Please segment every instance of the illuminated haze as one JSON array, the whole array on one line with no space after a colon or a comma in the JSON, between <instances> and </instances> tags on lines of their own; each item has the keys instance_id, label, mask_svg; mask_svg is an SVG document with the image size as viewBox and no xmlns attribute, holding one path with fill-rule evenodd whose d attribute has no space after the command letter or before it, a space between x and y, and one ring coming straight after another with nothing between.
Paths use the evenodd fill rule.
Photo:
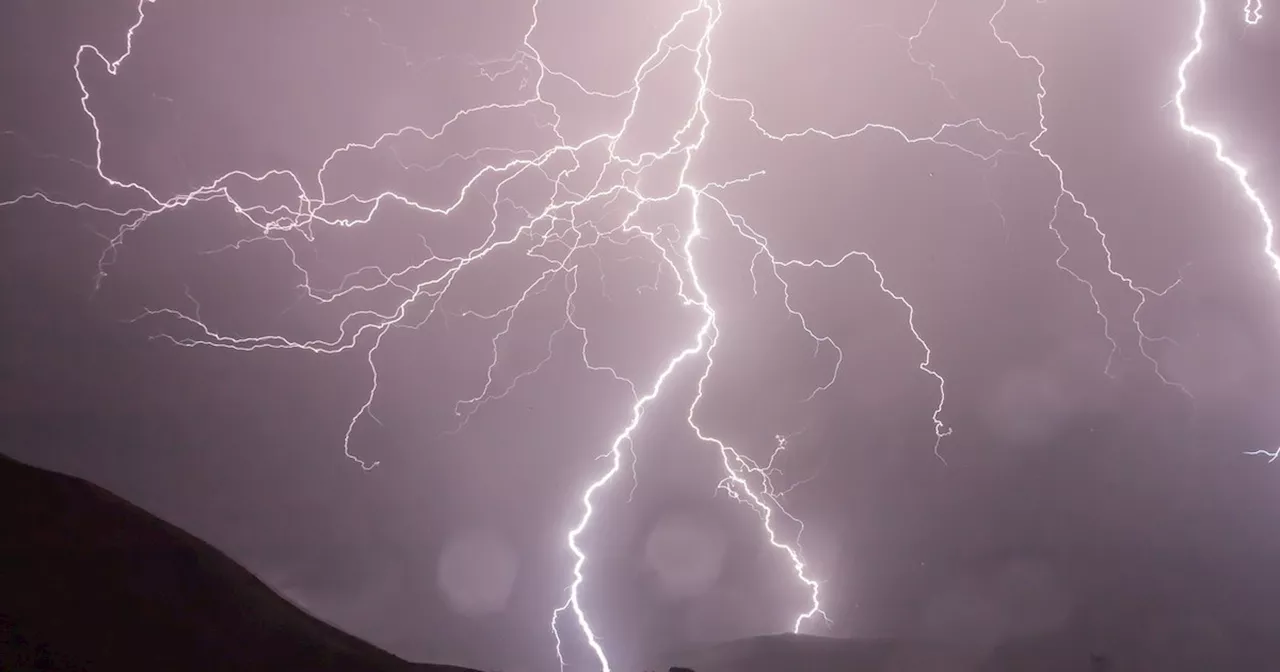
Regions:
<instances>
[{"instance_id":1,"label":"illuminated haze","mask_svg":"<svg viewBox=\"0 0 1280 672\"><path fill-rule=\"evenodd\" d=\"M1255 532L1275 505L1262 467L1280 444L1272 426L1277 258L1271 247L1276 101L1250 88L1278 41L1261 5L1030 2L792 3L716 0L612 4L543 0L536 3L275 3L96 5L89 13L27 1L10 8L13 106L4 118L7 314L22 334L10 351L10 452L103 483L228 550L301 605L405 656L483 665L614 669L688 642L786 630L848 636L892 632L987 643L1061 627L1076 614L1144 601L1127 572L1155 563L1149 586L1193 566L1232 582L1276 551ZM1213 605L1238 617L1261 607L1267 589L1253 586L1253 599Z\"/></svg>"}]
</instances>

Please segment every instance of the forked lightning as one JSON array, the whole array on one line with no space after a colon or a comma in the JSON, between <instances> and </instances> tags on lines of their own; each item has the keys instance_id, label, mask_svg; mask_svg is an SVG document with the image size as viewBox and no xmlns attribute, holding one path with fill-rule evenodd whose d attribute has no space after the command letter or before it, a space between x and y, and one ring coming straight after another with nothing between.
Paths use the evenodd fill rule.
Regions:
<instances>
[{"instance_id":1,"label":"forked lightning","mask_svg":"<svg viewBox=\"0 0 1280 672\"><path fill-rule=\"evenodd\" d=\"M266 242L286 248L307 299L323 304L395 294L391 309L365 308L339 316L329 336L300 340L278 334L230 335L203 321L198 310L151 309L139 318L165 318L187 326L194 336L162 336L175 344L240 350L299 349L318 354L362 353L369 366L370 384L351 417L343 441L345 455L365 470L378 466L353 452L352 434L359 423L371 418L378 391L380 346L392 327L418 328L437 317L458 276L493 265L499 251L519 250L542 264L542 272L497 312L464 311L466 318L499 321L483 382L476 394L456 402L459 432L483 405L501 400L553 358L555 340L577 335L582 366L621 384L630 403L629 418L603 454L607 468L582 488L580 516L564 537L574 559L565 602L552 612L551 627L561 667L568 666L560 624L570 615L602 672L613 669L603 641L582 603L590 554L582 538L602 510L599 495L620 475L647 409L685 375L697 383L684 415L692 434L718 453L724 473L717 487L751 508L760 518L764 538L788 561L805 595L805 605L791 623L797 633L815 618L824 619L819 582L807 567L799 542L804 525L783 507L777 460L787 444L780 436L768 460L757 460L710 434L697 421L721 332L715 301L699 277L705 258L715 254L704 235L714 227L742 237L757 250L750 267L753 283L774 282L782 289L781 314L835 359L829 375L807 398L812 399L837 382L844 353L832 338L814 330L805 314L793 307L787 275L859 263L876 277L880 291L903 307L904 330L921 348L920 370L937 383L938 397L932 415L934 454L952 430L944 422L946 384L908 298L894 291L874 258L862 250L846 250L827 259L786 259L775 254L767 238L731 207L731 192L765 175L762 171L719 182L700 182L690 170L713 122L712 114L741 115L763 139L780 142L809 137L850 144L864 134L888 134L907 144L924 143L962 153L990 167L1001 153L1016 147L1032 152L1055 169L1059 191L1049 226L1062 248L1055 264L1087 289L1112 350L1105 371L1120 348L1093 282L1062 263L1070 250L1057 227L1058 216L1068 207L1077 209L1093 226L1107 255L1107 271L1138 297L1130 319L1139 336L1138 349L1165 383L1186 390L1165 377L1145 345L1156 339L1144 333L1138 315L1148 300L1169 290L1143 287L1114 268L1102 225L1068 187L1064 168L1038 145L1047 132L1045 64L1001 35L999 27L1007 0L988 18L992 38L1021 60L1034 63L1039 74L1033 94L1039 106L1039 128L1028 132L1003 132L979 118L957 119L922 137L884 122L841 131L812 128L778 132L759 122L753 101L712 88L714 43L723 12L735 10L730 0L689 0L690 7L673 17L623 91L597 91L544 62L537 46L541 4L555 0L534 0L523 41L508 58L473 64L493 83L519 78L524 100L460 109L436 129L405 127L333 148L308 181L285 169L261 172L231 171L192 191L164 196L141 184L113 177L84 72L96 66L115 76L145 38L144 19L153 0L141 0L115 59L88 43L77 50L73 70L80 89L80 105L94 138L92 169L108 185L137 198L141 204L123 209L61 199L37 190L0 205L37 201L120 219L99 260L99 284L128 236L159 215L197 203L220 202L259 232L227 248ZM579 274L597 267L601 246L641 244L662 270L650 289L657 289L664 277L674 284L673 297L699 317L697 328L648 380L632 379L591 357L591 333L578 322ZM486 147L422 168L428 175L449 163L479 165L450 200L428 204L388 189L364 197L335 186L332 168L352 156L388 149L401 137L437 141L469 117L515 112L541 114L552 139L534 150ZM445 217L477 198L493 205L485 241L463 253L436 255L428 241L420 259L401 268L356 268L336 290L316 287L298 249L312 242L315 227L374 226L383 205L393 203ZM686 58L697 85L682 125L661 145L628 155L619 146L625 133L644 122L638 104L651 75ZM515 333L515 321L533 298L559 286L565 291L564 316L537 364L502 383L496 377L502 344ZM1212 144L1216 159L1232 171L1265 224L1264 250L1280 273L1272 220L1244 169L1227 155L1221 138L1190 123L1185 103L1188 67L1202 51L1208 0L1201 0L1194 47L1178 67L1177 109L1182 130ZM587 97L628 103L608 130L582 140L564 121L547 83L568 84ZM936 0L915 33L905 40L908 58L953 100L957 97L931 63L919 59L913 50L935 16ZM238 185L269 183L285 189L281 201L297 204L270 208L248 202ZM509 184L540 175L546 178L553 194L543 202L516 202ZM981 153L946 137L960 128L975 129L1005 149ZM642 178L673 162L679 167L675 185L656 194L641 187ZM677 205L685 215L672 227L647 221L647 207ZM580 214L591 206L620 212L617 224L607 227ZM500 204L524 217L514 233L499 235ZM1247 0L1243 20L1254 25L1262 19L1261 0ZM364 214L344 217L330 215L338 205ZM568 183L585 175L590 188L574 190ZM604 163L595 166L587 154L602 151Z\"/></svg>"}]
</instances>

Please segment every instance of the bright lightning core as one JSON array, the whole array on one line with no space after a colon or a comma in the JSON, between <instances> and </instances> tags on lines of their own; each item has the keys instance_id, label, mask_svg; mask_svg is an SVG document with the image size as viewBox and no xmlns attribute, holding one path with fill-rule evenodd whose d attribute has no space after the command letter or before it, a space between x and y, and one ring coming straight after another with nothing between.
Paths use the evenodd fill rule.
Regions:
<instances>
[{"instance_id":1,"label":"bright lightning core","mask_svg":"<svg viewBox=\"0 0 1280 672\"><path fill-rule=\"evenodd\" d=\"M1251 182L1248 169L1229 155L1223 140L1218 134L1194 124L1191 120L1186 99L1190 85L1188 71L1205 50L1204 34L1209 12L1209 0L1199 0L1199 4L1193 36L1193 46L1178 65L1176 74L1178 84L1174 100L1179 126L1186 133L1193 137L1206 142L1212 149L1213 158L1233 175L1244 197L1258 215L1263 227L1262 247L1261 252L1267 256L1279 280L1280 278L1280 257L1275 248L1275 223L1261 196ZM1256 25L1262 20L1262 0L1247 0L1243 11L1245 24ZM1264 450L1250 451L1249 455L1266 455L1272 462L1280 457L1280 447L1270 451Z\"/></svg>"},{"instance_id":2,"label":"bright lightning core","mask_svg":"<svg viewBox=\"0 0 1280 672\"><path fill-rule=\"evenodd\" d=\"M766 279L783 288L779 313L835 359L829 377L806 397L810 400L832 386L839 375L844 353L831 338L811 328L809 319L792 305L786 274L827 270L848 263L864 264L877 276L879 289L903 307L903 333L920 345L920 370L937 383L938 397L932 416L935 455L951 429L943 422L946 381L936 367L927 337L916 327L916 309L865 251L844 250L826 259L789 259L776 255L767 238L732 208L726 195L764 174L758 171L717 183L699 181L690 169L714 121L711 109L749 122L761 138L782 143L805 137L840 143L867 134L885 134L907 144L928 143L992 165L1003 151L1032 152L1057 170L1059 194L1049 226L1063 247L1056 265L1088 290L1114 354L1118 348L1091 281L1062 264L1069 250L1055 226L1060 208L1077 207L1095 228L1107 253L1108 271L1140 297L1139 306L1165 292L1142 287L1112 267L1102 226L1068 187L1065 172L1036 142L1048 131L1042 102L1047 95L1044 64L1000 35L998 26L1006 1L988 18L993 40L1039 68L1038 88L1026 92L1040 104L1040 126L1034 134L1004 132L979 118L957 119L919 137L883 122L843 131L810 128L783 133L758 123L752 101L713 89L715 29L731 5L718 0L689 0L637 66L627 89L600 92L545 64L536 41L542 0L533 0L528 27L511 57L477 65L491 81L520 77L524 99L461 109L436 128L404 127L335 147L312 175L304 177L287 170L232 171L188 192L164 196L145 186L113 177L103 150L103 135L83 73L97 67L114 76L145 40L144 20L152 0L139 0L136 20L128 29L115 59L91 44L77 50L74 67L82 111L94 134L93 169L103 182L139 201L130 208L113 208L32 192L5 204L33 200L119 218L122 223L102 254L99 282L127 237L157 215L199 203L222 202L259 233L230 247L262 242L285 246L308 299L324 304L392 294L399 297L389 310L362 308L341 316L334 336L301 340L270 333L246 336L221 331L195 311L170 308L151 310L141 317L170 319L194 329L194 336L166 336L175 345L239 350L296 349L319 354L362 353L369 369L369 387L350 419L343 443L346 456L366 470L378 466L355 453L351 437L359 423L368 421L379 387L378 350L392 327L418 328L444 316L440 307L458 278L514 249L540 264L543 271L498 311L463 314L503 325L493 340L483 390L455 405L461 432L480 405L499 401L551 359L551 353L502 387L494 380L503 342L512 337L515 317L556 282L567 288L563 320L552 339L567 331L581 336L581 365L623 384L630 393L629 417L602 454L606 468L582 488L580 516L563 539L574 557L564 603L553 611L550 625L562 667L563 621L571 619L604 672L611 671L609 657L580 598L588 586L590 554L582 535L603 515L597 495L617 480L648 408L671 391L673 377L692 376L697 382L684 414L691 433L720 457L723 473L717 487L758 514L763 536L789 563L807 603L791 624L797 633L815 619L823 619L820 583L806 565L797 532L789 535L778 522L803 532L803 524L784 509L775 460L787 445L781 437L768 461L758 461L705 431L697 415L715 365L720 328L716 300L702 283L705 259L716 254L705 235L713 226L741 237L756 249L750 268L754 284ZM590 356L590 332L577 321L578 274L596 268L600 246L640 244L674 282L674 298L700 318L684 345L655 371L645 386ZM517 111L537 114L549 141L533 150L492 147L450 158L481 164L449 199L427 203L388 188L369 196L341 193L333 171L347 156L384 149L407 137L435 143L472 116ZM313 241L315 228L373 226L383 208L397 205L446 218L479 199L493 206L484 241L460 254L436 254L428 243L420 259L398 268L364 267L350 274L336 291L315 287L300 250ZM658 69L687 61L692 76L687 113L668 138L639 151L624 150L636 126L643 123L640 103ZM1188 66L1200 54L1207 0L1201 0L1194 47L1178 68L1177 108L1182 129L1213 144L1217 160L1232 170L1266 225L1265 250L1280 269L1272 244L1273 223L1243 168L1227 156L1218 137L1189 123L1185 100ZM599 133L585 133L565 120L550 89L564 85L594 100L621 103L621 113ZM953 99L951 89L911 50L934 16L937 1L906 46L911 60ZM286 205L265 207L243 193L250 187L283 185ZM1005 150L982 152L946 137L958 128L975 131ZM551 195L533 203L516 193L522 180L545 180ZM649 217L658 206L682 212L678 222L657 226ZM1248 0L1243 19L1252 25L1262 19L1261 2ZM1131 316L1143 355L1155 366L1143 347L1151 338L1142 332L1137 309ZM515 211L522 221L513 232L500 227ZM583 213L614 212L612 220Z\"/></svg>"}]
</instances>

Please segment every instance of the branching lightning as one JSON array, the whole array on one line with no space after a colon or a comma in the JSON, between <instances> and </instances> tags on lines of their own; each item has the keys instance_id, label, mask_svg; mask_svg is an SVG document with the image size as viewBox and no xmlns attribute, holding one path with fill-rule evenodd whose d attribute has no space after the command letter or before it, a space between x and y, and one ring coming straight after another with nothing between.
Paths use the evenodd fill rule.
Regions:
<instances>
[{"instance_id":1,"label":"branching lightning","mask_svg":"<svg viewBox=\"0 0 1280 672\"><path fill-rule=\"evenodd\" d=\"M1091 213L1087 205L1068 187L1064 169L1039 143L1049 131L1044 104L1048 91L1045 84L1046 67L1038 57L1024 52L1011 41L1002 36L996 24L1008 5L1008 0L1003 1L988 23L995 39L1013 52L1018 59L1033 63L1037 69L1037 111L1039 118L1038 132L1029 144L1030 149L1053 168L1056 173L1059 192L1049 226L1063 251L1055 261L1058 268L1086 287L1098 317L1102 323L1104 335L1112 347L1104 371L1111 377L1115 357L1120 352L1120 346L1113 334L1111 323L1102 306L1095 284L1064 264L1064 259L1072 252L1057 224L1065 205L1073 206L1091 225L1105 254L1107 273L1122 283L1138 298L1137 305L1129 318L1138 335L1138 347L1140 355L1149 362L1163 383L1174 387L1190 397L1189 391L1181 384L1168 379L1161 370L1158 362L1145 347L1150 343L1166 339L1147 335L1138 318L1149 297L1162 296L1181 281L1177 281L1160 291L1142 286L1116 269L1106 235L1099 220Z\"/></svg>"},{"instance_id":2,"label":"branching lightning","mask_svg":"<svg viewBox=\"0 0 1280 672\"><path fill-rule=\"evenodd\" d=\"M286 248L306 299L322 304L377 295L398 296L391 309L367 308L344 314L327 336L298 340L271 333L244 337L223 332L203 320L195 297L185 292L195 311L163 308L146 310L138 319L168 319L195 335L159 335L176 345L236 350L291 349L326 355L359 352L367 363L371 382L351 417L343 438L344 455L365 470L378 466L353 452L352 436L359 423L370 418L379 387L379 349L391 328L417 328L448 315L440 306L459 276L487 263L501 251L518 250L542 264L544 270L503 308L493 312L463 311L461 317L498 323L482 387L453 406L460 432L482 405L500 401L554 357L556 340L577 335L582 366L622 385L630 403L628 419L602 455L608 466L580 492L581 515L564 537L574 559L565 602L552 612L551 627L560 664L566 666L560 621L570 613L602 672L612 670L605 646L582 603L589 557L583 538L600 511L599 494L617 478L647 411L681 375L697 376L685 419L694 436L717 451L724 471L717 487L758 514L765 539L789 562L806 596L806 606L791 622L795 632L823 613L820 584L806 564L799 540L805 526L782 505L789 488L776 484L777 460L788 444L781 436L767 461L757 460L710 434L697 420L721 335L715 300L703 285L700 259L709 254L705 233L721 226L755 246L750 268L754 291L762 281L782 288L782 311L815 345L836 355L829 376L807 396L811 400L837 382L845 353L832 338L816 331L792 302L788 274L836 268L856 259L869 267L884 294L905 308L905 326L922 351L919 370L937 382L938 398L932 413L934 455L952 430L943 420L947 387L909 298L895 291L872 255L852 249L825 259L783 259L774 254L768 239L728 204L731 191L765 175L763 171L720 182L698 182L690 168L712 125L712 110L742 114L762 139L781 143L809 137L839 144L874 132L961 153L987 166L1016 144L1033 153L1057 171L1058 194L1048 226L1062 247L1055 264L1087 290L1111 350L1104 371L1121 349L1094 283L1063 263L1071 251L1057 225L1060 215L1070 207L1090 222L1106 254L1107 271L1138 299L1130 319L1138 334L1138 350L1164 382L1187 392L1179 383L1167 379L1145 346L1162 338L1145 334L1138 316L1147 301L1170 290L1146 288L1115 269L1102 225L1069 187L1063 167L1039 145L1047 133L1045 64L1001 35L998 23L1009 2L1004 0L989 20L992 37L1016 57L1037 66L1038 128L1031 132L1004 133L976 117L943 124L930 134L916 137L890 124L870 123L849 131L768 129L758 119L754 102L712 88L713 41L726 5L722 0L694 0L662 33L624 91L597 91L546 64L535 43L541 0L532 0L531 19L518 49L508 58L472 63L491 83L518 76L524 100L463 108L433 131L408 126L334 148L308 181L289 170L231 171L192 191L163 197L141 184L113 177L103 151L103 133L83 73L95 61L114 76L133 53L151 0L138 0L136 19L125 33L123 50L114 60L87 43L77 50L74 65L81 107L95 138L91 167L105 184L139 198L142 204L122 209L60 199L37 190L0 204L33 201L115 217L123 221L99 258L99 284L128 236L159 215L198 203L222 202L259 232L226 248L269 242ZM660 266L651 289L673 280L675 299L699 317L696 331L647 381L630 378L591 357L591 333L578 322L579 274L599 265L600 246L641 244ZM341 194L329 177L332 167L349 155L394 149L394 140L415 137L427 143L439 140L465 119L484 114L516 111L547 116L540 128L554 138L539 150L486 147L427 166L398 162L429 177L447 163L480 165L447 203L424 203L388 189L373 195ZM426 238L420 260L397 270L368 265L347 275L337 289L315 287L297 249L314 241L314 228L372 226L383 204L394 204L445 217L478 197L493 205L486 239L461 254L436 254ZM639 122L639 101L650 75L675 58L688 58L697 84L687 116L663 146L628 156L619 147L624 134ZM545 358L503 383L497 375L502 348L531 299L552 289L557 282L565 288L564 318L546 342ZM1221 138L1189 123L1184 100L1188 67L1202 51L1207 0L1201 0L1194 48L1178 67L1177 109L1182 130L1213 144L1217 160L1232 170L1266 225L1265 250L1280 275L1272 221L1243 167L1226 155ZM575 141L545 83L568 84L589 97L630 103L610 131ZM297 205L270 208L245 202L237 184L285 183ZM541 176L554 188L552 197L536 205L516 202L508 187L518 178ZM935 16L936 0L918 30L906 39L908 58L954 101L958 96L937 74L934 64L917 58L914 46ZM656 164L679 164L675 186L655 194L640 185ZM1006 148L982 153L946 138L959 129L978 130ZM646 220L646 209L661 204L681 207L684 221L656 226ZM622 211L619 223L608 228L580 214L591 206ZM499 235L503 206L524 219L511 235ZM1262 20L1261 0L1247 0L1243 19L1252 25ZM589 190L573 190L568 179L593 175ZM362 211L359 217L330 215L338 206ZM606 159L594 169L586 154L603 150ZM785 518L798 531L790 535L777 523ZM678 37L695 28L695 41Z\"/></svg>"}]
</instances>

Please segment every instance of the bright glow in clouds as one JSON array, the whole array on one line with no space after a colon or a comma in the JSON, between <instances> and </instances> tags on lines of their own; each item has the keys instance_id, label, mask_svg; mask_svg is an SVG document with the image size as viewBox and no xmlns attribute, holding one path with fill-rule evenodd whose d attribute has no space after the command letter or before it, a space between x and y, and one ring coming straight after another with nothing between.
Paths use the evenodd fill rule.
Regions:
<instances>
[{"instance_id":1,"label":"bright glow in clouds","mask_svg":"<svg viewBox=\"0 0 1280 672\"><path fill-rule=\"evenodd\" d=\"M456 611L467 615L476 616L497 613L505 609L514 587L519 566L518 556L503 538L495 534L477 530L454 537L447 542L437 564L437 583Z\"/></svg>"},{"instance_id":2,"label":"bright glow in clouds","mask_svg":"<svg viewBox=\"0 0 1280 672\"><path fill-rule=\"evenodd\" d=\"M712 587L720 575L727 549L727 543L720 530L692 516L686 515L670 515L660 520L649 533L644 548L644 557L647 565L655 574L659 585L666 596L676 599L700 595Z\"/></svg>"},{"instance_id":3,"label":"bright glow in clouds","mask_svg":"<svg viewBox=\"0 0 1280 672\"><path fill-rule=\"evenodd\" d=\"M73 63L83 112L95 135L93 168L105 183L143 200L136 208L116 209L31 192L2 205L32 200L119 218L123 222L99 259L99 283L126 237L157 215L196 203L223 202L260 232L253 240L287 246L308 297L319 304L397 291L401 298L391 310L363 309L341 316L334 337L298 341L278 334L230 335L203 321L198 312L167 308L147 311L142 318L164 318L194 329L195 336L168 336L176 345L237 350L298 349L318 354L363 353L369 368L369 388L350 419L343 441L345 455L365 470L378 466L353 453L352 434L357 424L368 420L378 388L377 350L392 327L417 328L432 320L460 274L489 263L503 251L520 250L544 267L540 275L497 313L468 313L469 317L501 322L481 392L455 406L463 425L481 404L498 401L549 360L550 355L500 389L493 379L501 343L512 336L513 321L529 300L558 282L569 289L561 332L581 334L583 367L624 384L631 392L629 418L603 452L605 469L582 487L580 516L563 539L574 556L565 602L553 612L550 623L562 667L563 620L575 625L603 672L611 669L605 646L582 603L590 555L582 536L603 515L597 496L615 480L650 404L669 393L674 377L693 374L698 382L684 414L691 432L720 456L724 474L717 486L759 515L763 537L789 562L807 604L792 622L795 632L822 618L820 582L808 570L798 538L804 526L783 508L775 460L787 445L780 437L768 462L759 462L702 429L697 414L713 369L720 330L716 302L701 280L704 259L716 254L703 235L714 227L739 235L758 250L750 268L754 282L777 282L783 289L780 314L837 357L827 380L808 395L810 399L828 389L839 376L843 353L831 338L812 330L805 315L791 306L787 273L818 272L848 263L865 264L877 275L880 290L903 306L903 329L920 345L920 370L937 382L939 399L932 415L935 455L951 429L943 422L946 382L933 361L927 337L916 328L915 309L865 251L844 250L826 259L780 259L764 236L729 206L726 194L765 173L756 172L718 183L699 183L689 171L713 121L707 104L750 121L761 137L782 143L806 136L838 143L866 134L887 134L907 144L927 143L991 163L1000 152L979 152L943 137L948 130L970 129L1001 146L1022 143L1056 170L1059 190L1050 227L1062 248L1054 263L1088 291L1112 350L1105 369L1120 349L1091 281L1062 263L1070 251L1055 223L1062 210L1077 208L1096 230L1106 254L1108 272L1138 296L1138 307L1129 317L1139 334L1138 348L1164 382L1187 392L1178 382L1167 379L1145 346L1156 339L1143 333L1138 314L1147 301L1169 291L1143 287L1114 268L1103 227L1067 185L1065 170L1037 144L1048 131L1044 110L1045 64L1001 35L999 25L1007 0L988 18L993 39L1038 69L1037 86L1026 93L1038 102L1040 124L1035 134L1002 132L978 118L954 120L919 138L883 122L848 130L773 131L758 123L752 101L711 88L716 27L732 3L721 0L690 0L686 10L672 18L624 91L591 91L569 73L547 67L534 41L542 0L532 0L531 19L521 44L495 79L519 70L529 73L527 99L461 109L437 129L403 128L334 148L309 180L288 171L230 172L190 192L161 197L145 186L111 177L103 157L103 134L82 75L93 67L115 75L137 47L150 0L141 0L117 58L109 58L95 45L81 45ZM700 318L684 345L641 383L588 356L589 333L574 318L580 260L599 245L643 244L675 281L674 298ZM314 289L295 249L312 241L314 227L370 226L383 205L394 204L445 217L477 198L501 204L517 179L541 178L555 188L546 202L516 205L527 218L511 235L499 235L497 204L486 240L463 254L439 257L428 247L419 261L395 270L369 266L352 273L338 291ZM330 169L351 154L375 151L404 136L436 141L469 116L514 110L540 112L552 120L544 127L558 140L530 153L489 147L464 157L476 161L508 155L473 172L451 200L429 204L386 189L372 197L335 196ZM622 155L619 140L642 119L637 105L652 73L687 56L695 83L687 116L665 144ZM1193 47L1176 69L1179 84L1175 101L1182 130L1211 144L1216 160L1232 171L1265 225L1263 248L1280 274L1280 258L1273 249L1274 225L1245 168L1226 155L1221 138L1190 123L1186 103L1188 68L1202 52L1208 0L1201 0ZM626 112L596 135L569 143L581 134L566 126L544 85L555 80L595 99L627 102ZM492 610L505 596L472 595L466 571L476 557L496 559L487 572L514 576L515 566L502 549L462 545L445 554L440 568L442 584L466 590L454 596L474 611ZM281 201L297 205L270 208L245 202L236 187L248 184L285 188ZM676 227L646 227L646 213L659 205L684 212ZM622 215L610 229L578 215L589 207L605 207ZM1243 20L1254 25L1263 18L1260 0L1247 0ZM950 94L930 64L909 56ZM575 191L567 182L589 176L589 189ZM933 7L907 47L928 29ZM339 218L329 214L338 209L363 214ZM588 155L603 152L603 164Z\"/></svg>"}]
</instances>

